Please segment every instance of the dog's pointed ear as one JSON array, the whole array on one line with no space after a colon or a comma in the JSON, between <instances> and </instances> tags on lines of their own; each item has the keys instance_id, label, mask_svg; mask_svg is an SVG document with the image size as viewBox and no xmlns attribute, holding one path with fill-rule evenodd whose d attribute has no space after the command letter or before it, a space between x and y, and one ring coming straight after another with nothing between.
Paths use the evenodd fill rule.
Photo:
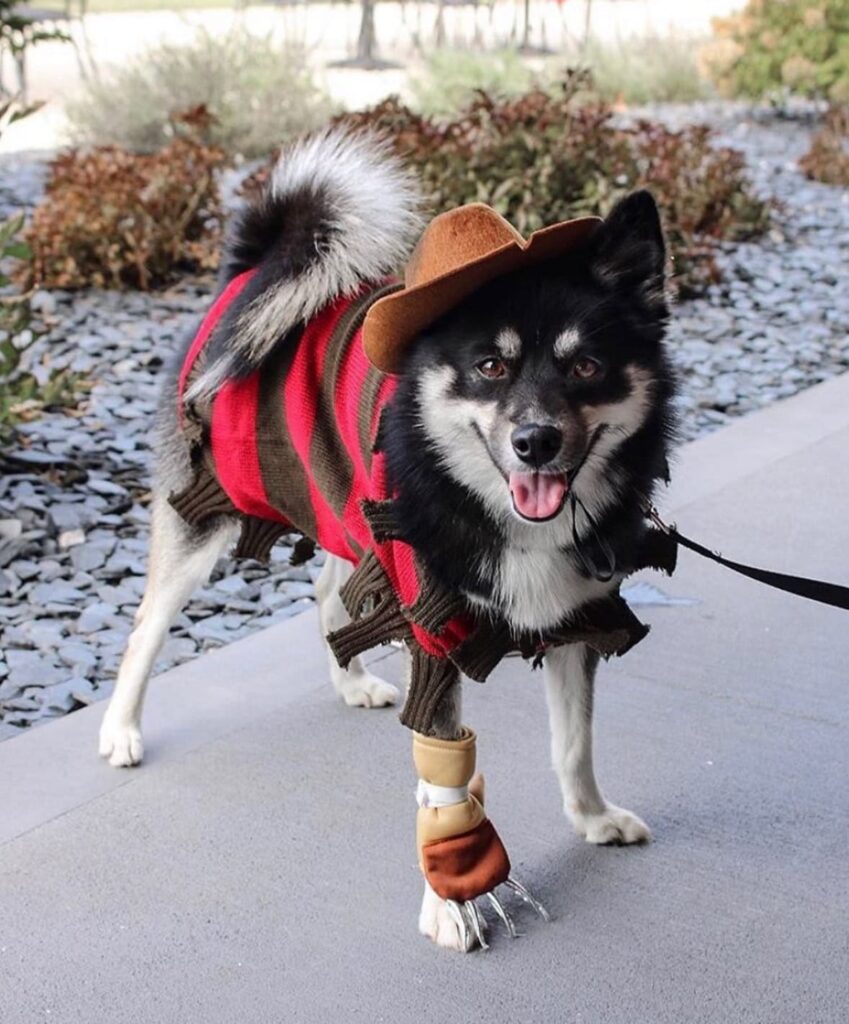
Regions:
<instances>
[{"instance_id":1,"label":"dog's pointed ear","mask_svg":"<svg viewBox=\"0 0 849 1024\"><path fill-rule=\"evenodd\" d=\"M662 313L665 309L665 271L666 251L658 209L653 196L646 190L637 190L618 202L592 239L591 268L594 278L602 285L619 290L630 289L639 295L650 309Z\"/></svg>"}]
</instances>

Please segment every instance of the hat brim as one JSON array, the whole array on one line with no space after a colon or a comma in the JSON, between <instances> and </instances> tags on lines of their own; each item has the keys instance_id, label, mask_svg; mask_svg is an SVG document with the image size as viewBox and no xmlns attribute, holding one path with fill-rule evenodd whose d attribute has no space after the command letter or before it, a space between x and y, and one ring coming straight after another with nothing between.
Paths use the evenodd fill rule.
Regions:
<instances>
[{"instance_id":1,"label":"hat brim","mask_svg":"<svg viewBox=\"0 0 849 1024\"><path fill-rule=\"evenodd\" d=\"M375 367L386 373L397 373L404 350L412 339L488 282L507 273L526 268L567 253L589 239L602 221L596 217L584 217L554 225L534 232L525 244L512 241L458 268L424 283L398 291L379 300L369 309L363 325L363 343L366 356Z\"/></svg>"}]
</instances>

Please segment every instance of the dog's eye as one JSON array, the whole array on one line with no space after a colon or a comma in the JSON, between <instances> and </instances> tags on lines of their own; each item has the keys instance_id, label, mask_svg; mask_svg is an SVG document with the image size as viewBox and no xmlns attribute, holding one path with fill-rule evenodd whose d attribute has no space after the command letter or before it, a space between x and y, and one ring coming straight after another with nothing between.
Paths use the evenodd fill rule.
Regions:
<instances>
[{"instance_id":1,"label":"dog's eye","mask_svg":"<svg viewBox=\"0 0 849 1024\"><path fill-rule=\"evenodd\" d=\"M588 357L584 357L577 360L573 367L572 373L577 378L583 380L588 380L598 375L601 371L601 364L596 360Z\"/></svg>"},{"instance_id":2,"label":"dog's eye","mask_svg":"<svg viewBox=\"0 0 849 1024\"><path fill-rule=\"evenodd\" d=\"M507 373L507 365L501 360L494 357L490 357L477 364L476 368L480 374L488 379L497 379L505 377Z\"/></svg>"}]
</instances>

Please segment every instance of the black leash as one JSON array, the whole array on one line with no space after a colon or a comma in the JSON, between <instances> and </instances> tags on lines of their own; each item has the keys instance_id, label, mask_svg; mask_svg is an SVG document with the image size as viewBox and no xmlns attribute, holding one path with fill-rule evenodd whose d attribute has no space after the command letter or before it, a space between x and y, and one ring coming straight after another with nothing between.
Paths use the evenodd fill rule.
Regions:
<instances>
[{"instance_id":1,"label":"black leash","mask_svg":"<svg viewBox=\"0 0 849 1024\"><path fill-rule=\"evenodd\" d=\"M771 587L834 607L849 611L849 587L817 580L772 571L750 566L727 559L681 534L674 525L666 524L653 506L648 505L644 512L657 528L674 538L677 543L699 555L717 563L735 572Z\"/></svg>"},{"instance_id":2,"label":"black leash","mask_svg":"<svg viewBox=\"0 0 849 1024\"><path fill-rule=\"evenodd\" d=\"M577 477L599 440L608 429L605 424L601 424L594 433L581 460L573 470L569 479L569 500L572 520L571 527L573 546L586 572L599 582L609 582L615 574L617 566L615 553L602 537L594 519L575 493L574 484ZM597 548L607 563L603 566L598 566L589 552L585 550L579 539L576 518L576 507L580 507Z\"/></svg>"},{"instance_id":3,"label":"black leash","mask_svg":"<svg viewBox=\"0 0 849 1024\"><path fill-rule=\"evenodd\" d=\"M754 567L728 559L680 533L675 526L665 523L653 505L645 498L644 514L655 526L685 548L744 576L776 589L837 608L849 611L849 587ZM573 490L575 478L606 428L602 425L595 433L580 463L572 475L569 495L571 508L573 545L586 571L597 580L607 583L613 576L617 569L615 554L602 537L595 521ZM606 564L599 566L579 540L576 521L576 507L580 507L588 525L590 534Z\"/></svg>"},{"instance_id":4,"label":"black leash","mask_svg":"<svg viewBox=\"0 0 849 1024\"><path fill-rule=\"evenodd\" d=\"M615 574L617 566L615 553L602 537L595 521L572 489L570 495L570 502L572 518L572 533L573 545L580 560L588 574L600 582L609 582ZM576 506L580 508L587 522L592 538L607 564L600 568L582 545L578 535L576 519Z\"/></svg>"}]
</instances>

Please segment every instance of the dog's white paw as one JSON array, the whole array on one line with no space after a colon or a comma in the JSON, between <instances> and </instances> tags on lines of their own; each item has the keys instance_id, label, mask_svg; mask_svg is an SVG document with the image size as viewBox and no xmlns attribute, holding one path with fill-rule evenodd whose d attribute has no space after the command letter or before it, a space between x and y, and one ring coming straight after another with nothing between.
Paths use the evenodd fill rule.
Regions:
<instances>
[{"instance_id":1,"label":"dog's white paw","mask_svg":"<svg viewBox=\"0 0 849 1024\"><path fill-rule=\"evenodd\" d=\"M137 765L143 760L143 743L141 731L137 726L113 723L107 715L101 726L99 738L99 752L102 757L109 758L109 763L114 767L127 767Z\"/></svg>"},{"instance_id":2,"label":"dog's white paw","mask_svg":"<svg viewBox=\"0 0 849 1024\"><path fill-rule=\"evenodd\" d=\"M399 697L399 691L397 687L368 672L362 675L347 679L337 685L337 691L348 706L354 706L370 708L384 707L396 704Z\"/></svg>"},{"instance_id":3,"label":"dog's white paw","mask_svg":"<svg viewBox=\"0 0 849 1024\"><path fill-rule=\"evenodd\" d=\"M590 814L572 811L568 812L576 831L589 842L595 844L611 844L622 845L646 842L652 838L649 828L638 816L627 810L609 804L599 813Z\"/></svg>"},{"instance_id":4,"label":"dog's white paw","mask_svg":"<svg viewBox=\"0 0 849 1024\"><path fill-rule=\"evenodd\" d=\"M459 952L468 952L473 948L474 940L470 933L465 941L456 919L451 915L444 900L439 897L426 882L419 920L419 931L439 946Z\"/></svg>"}]
</instances>

